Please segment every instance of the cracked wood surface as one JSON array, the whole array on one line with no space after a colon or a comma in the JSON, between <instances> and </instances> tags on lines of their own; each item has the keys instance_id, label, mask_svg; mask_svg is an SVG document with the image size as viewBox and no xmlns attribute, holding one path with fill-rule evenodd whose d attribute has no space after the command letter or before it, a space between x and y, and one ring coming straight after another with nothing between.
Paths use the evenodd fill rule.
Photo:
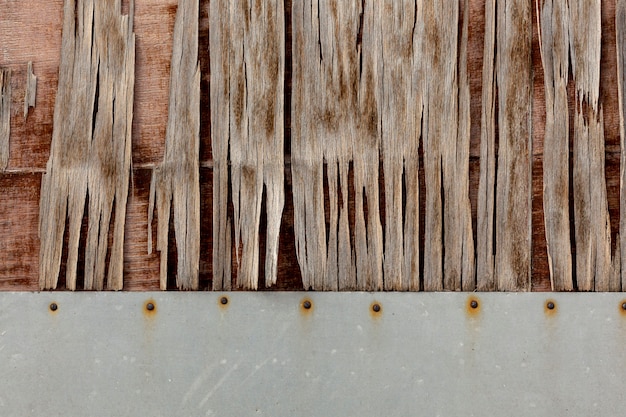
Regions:
<instances>
[{"instance_id":1,"label":"cracked wood surface","mask_svg":"<svg viewBox=\"0 0 626 417\"><path fill-rule=\"evenodd\" d=\"M9 161L10 135L10 120L12 95L11 82L11 70L7 68L0 68L0 170L6 169Z\"/></svg>"},{"instance_id":2,"label":"cracked wood surface","mask_svg":"<svg viewBox=\"0 0 626 417\"><path fill-rule=\"evenodd\" d=\"M108 289L118 290L123 288L124 232L131 160L131 132L134 84L135 42L132 25L133 6L131 1L130 16L121 14L120 2L101 2L90 0L66 0L64 4L63 31L58 91L54 111L54 123L50 155L41 184L39 236L40 240L39 265L39 287L44 290L57 288L66 228L69 239L67 250L67 267L65 273L65 286L71 290L76 289L79 248L84 246L84 289L104 289L105 276ZM89 210L86 241L81 246L81 227L85 210ZM113 242L109 244L109 230L112 222Z\"/></svg>"},{"instance_id":3,"label":"cracked wood surface","mask_svg":"<svg viewBox=\"0 0 626 417\"><path fill-rule=\"evenodd\" d=\"M0 269L0 289L38 289L39 240L37 235L41 176L49 156L54 104L57 86L63 4L61 0L22 2L0 0L0 66L12 68L12 108L18 110L11 113L11 152L7 171L0 178L4 198L0 200L0 254L3 259ZM124 249L124 288L131 290L159 289L160 285L160 258L157 253L147 254L147 217L152 167L164 159L173 32L178 0L136 0L134 29L137 41L135 98L132 153L133 167L126 219ZM616 50L616 13L614 0L606 0L601 5L602 30L600 62L599 102L603 108L607 205L610 218L612 253L619 249L617 232L620 222L620 139ZM211 147L210 95L209 80L213 75L209 70L209 13L210 1L200 0L199 43L198 56L201 68L201 95L200 146L200 241L199 288L211 288L213 270L213 197L217 190L212 183L217 160ZM551 287L544 225L543 195L544 131L547 117L544 75L539 44L538 27L533 27L532 66L535 75L532 112L532 290L547 290ZM468 0L469 20L467 59L470 99L469 193L477 245L477 267L482 266L481 253L488 257L490 252L481 251L479 188L481 144L481 118L483 83L483 55L489 31L485 23L485 0ZM292 196L292 166L288 162L285 166L285 208L280 231L276 289L302 289L295 247ZM285 2L285 101L288 111L291 107L291 54L296 35L290 0ZM419 210L414 210L419 220L418 242L424 244L426 191L422 147L417 161L410 169L418 168ZM22 111L28 61L32 61L38 77L37 105L24 121ZM387 223L385 175L382 168L379 176L380 216L383 226ZM289 139L295 112L285 111L285 142L286 162L290 160L293 145ZM569 82L568 91L570 142L573 138L575 102L573 82ZM177 269L175 234L170 232L168 268L172 271ZM260 272L264 274L263 250L266 218L262 212L260 224ZM354 222L355 192L349 188L347 216L349 229ZM67 254L65 241L59 274L65 275ZM578 248L572 238L572 265L575 273ZM388 20L383 33L389 38L403 30L389 30ZM570 230L573 230L573 200L570 196ZM237 266L224 263L226 268L230 267L236 283ZM233 206L227 199L226 209L232 220ZM412 264L423 270L424 265L419 258ZM128 3L122 2L123 13L128 13ZM79 264L84 263L84 253L79 251ZM477 276L479 289L483 275L479 271ZM492 91L494 101L497 97L497 85ZM322 203L328 206L326 190ZM168 288L174 288L176 283L168 281ZM353 168L348 167L350 184ZM78 282L84 279L78 269ZM62 278L58 285L63 288L65 284ZM381 106L384 97L377 97ZM83 232L88 228L84 219ZM401 186L407 187L406 177ZM532 16L533 23L541 21ZM152 228L156 234L156 221Z\"/></svg>"},{"instance_id":4,"label":"cracked wood surface","mask_svg":"<svg viewBox=\"0 0 626 417\"><path fill-rule=\"evenodd\" d=\"M153 209L156 204L158 220L156 249L160 252L160 289L167 289L168 274L173 275L174 271L168 271L168 254L170 218L172 212L177 252L176 286L181 289L198 289L199 282L200 232L199 140L200 120L200 69L198 59L198 0L179 0L173 36L173 48L171 62L169 109L165 142L165 153L163 162L154 167L150 188L150 198L148 216L148 253L152 253L152 233Z\"/></svg>"}]
</instances>

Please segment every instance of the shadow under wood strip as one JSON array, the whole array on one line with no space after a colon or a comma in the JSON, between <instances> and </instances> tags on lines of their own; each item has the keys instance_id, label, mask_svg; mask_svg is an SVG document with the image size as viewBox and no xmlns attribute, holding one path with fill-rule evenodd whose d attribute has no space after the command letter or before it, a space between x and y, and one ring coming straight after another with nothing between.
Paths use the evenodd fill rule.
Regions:
<instances>
[{"instance_id":1,"label":"shadow under wood strip","mask_svg":"<svg viewBox=\"0 0 626 417\"><path fill-rule=\"evenodd\" d=\"M11 70L7 68L0 68L0 170L3 170L7 168L9 158L10 124L11 94Z\"/></svg>"},{"instance_id":2,"label":"shadow under wood strip","mask_svg":"<svg viewBox=\"0 0 626 417\"><path fill-rule=\"evenodd\" d=\"M157 206L158 221L157 250L161 251L160 280L160 289L167 290L167 261L170 212L173 204L174 225L178 258L177 265L176 283L179 289L197 289L199 284L200 222L199 153L200 103L200 71L198 59L198 21L199 5L198 0L179 0L175 24L170 81L170 95L168 121L166 133L164 160L153 171L151 186L148 218L148 253L152 251L152 225L154 204Z\"/></svg>"},{"instance_id":3,"label":"shadow under wood strip","mask_svg":"<svg viewBox=\"0 0 626 417\"><path fill-rule=\"evenodd\" d=\"M571 291L573 287L571 243L570 237L569 194L569 123L567 86L569 71L569 10L566 3L561 1L545 0L540 9L539 34L545 84L546 110L546 121L544 141L543 180L544 220L545 219L548 256L552 289L559 291Z\"/></svg>"},{"instance_id":4,"label":"shadow under wood strip","mask_svg":"<svg viewBox=\"0 0 626 417\"><path fill-rule=\"evenodd\" d=\"M134 85L135 43L132 21L134 5L131 0L130 17L121 15L119 2L81 1L65 0L63 34L58 90L55 107L53 136L50 156L42 182L40 206L40 289L57 287L66 220L69 221L69 244L66 277L66 287L72 290L76 289L79 238L87 195L89 193L89 217L85 258L84 289L103 289L108 252L110 257L108 268L107 288L118 290L123 287L123 240L131 157L131 133ZM108 247L109 229L115 204L115 219L112 247Z\"/></svg>"}]
</instances>

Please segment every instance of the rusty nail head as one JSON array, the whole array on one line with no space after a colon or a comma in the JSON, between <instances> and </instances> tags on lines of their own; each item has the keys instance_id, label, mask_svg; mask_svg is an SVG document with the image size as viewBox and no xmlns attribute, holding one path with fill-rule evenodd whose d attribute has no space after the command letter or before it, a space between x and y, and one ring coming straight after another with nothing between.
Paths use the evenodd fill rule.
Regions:
<instances>
[{"instance_id":1,"label":"rusty nail head","mask_svg":"<svg viewBox=\"0 0 626 417\"><path fill-rule=\"evenodd\" d=\"M478 306L478 302L476 300L472 300L470 303L471 308L476 309Z\"/></svg>"},{"instance_id":2,"label":"rusty nail head","mask_svg":"<svg viewBox=\"0 0 626 417\"><path fill-rule=\"evenodd\" d=\"M381 308L379 304L377 303L373 305L372 308L374 312L380 312Z\"/></svg>"},{"instance_id":3,"label":"rusty nail head","mask_svg":"<svg viewBox=\"0 0 626 417\"><path fill-rule=\"evenodd\" d=\"M147 304L146 307L147 310L150 311L154 310L155 307L154 304L150 302L150 303Z\"/></svg>"},{"instance_id":4,"label":"rusty nail head","mask_svg":"<svg viewBox=\"0 0 626 417\"><path fill-rule=\"evenodd\" d=\"M228 304L228 298L224 296L220 298L220 302L223 306L224 305Z\"/></svg>"},{"instance_id":5,"label":"rusty nail head","mask_svg":"<svg viewBox=\"0 0 626 417\"><path fill-rule=\"evenodd\" d=\"M311 301L307 300L306 299L303 303L303 307L306 309L310 309L312 306Z\"/></svg>"},{"instance_id":6,"label":"rusty nail head","mask_svg":"<svg viewBox=\"0 0 626 417\"><path fill-rule=\"evenodd\" d=\"M626 302L623 302L621 306L622 309L625 310L626 310Z\"/></svg>"},{"instance_id":7,"label":"rusty nail head","mask_svg":"<svg viewBox=\"0 0 626 417\"><path fill-rule=\"evenodd\" d=\"M51 311L56 311L58 309L58 305L54 302L50 304L49 307Z\"/></svg>"},{"instance_id":8,"label":"rusty nail head","mask_svg":"<svg viewBox=\"0 0 626 417\"><path fill-rule=\"evenodd\" d=\"M554 302L551 301L547 303L547 308L551 310L555 308L555 306Z\"/></svg>"}]
</instances>

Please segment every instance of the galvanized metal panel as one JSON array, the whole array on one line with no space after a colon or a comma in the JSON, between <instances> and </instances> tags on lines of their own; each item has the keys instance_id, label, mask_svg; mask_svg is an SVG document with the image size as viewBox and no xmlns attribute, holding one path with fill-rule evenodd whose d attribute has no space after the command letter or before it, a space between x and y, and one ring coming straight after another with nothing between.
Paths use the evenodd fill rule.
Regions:
<instances>
[{"instance_id":1,"label":"galvanized metal panel","mask_svg":"<svg viewBox=\"0 0 626 417\"><path fill-rule=\"evenodd\" d=\"M626 412L622 398L626 369L626 313L620 308L625 294L381 293L6 293L0 294L0 415L5 416L106 416L388 416L616 416ZM545 308L549 296L554 302L554 310ZM304 298L311 301L311 309L303 309ZM149 300L156 307L150 312L145 307ZM229 297L227 305L220 302L221 296ZM59 307L54 312L49 307L53 301ZM372 307L377 302L381 308L377 314Z\"/></svg>"}]
</instances>

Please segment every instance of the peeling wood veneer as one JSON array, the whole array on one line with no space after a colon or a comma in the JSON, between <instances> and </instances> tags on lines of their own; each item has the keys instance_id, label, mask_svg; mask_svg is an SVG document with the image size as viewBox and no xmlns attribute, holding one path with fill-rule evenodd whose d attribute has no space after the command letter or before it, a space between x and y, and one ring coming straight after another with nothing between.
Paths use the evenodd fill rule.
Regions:
<instances>
[{"instance_id":1,"label":"peeling wood veneer","mask_svg":"<svg viewBox=\"0 0 626 417\"><path fill-rule=\"evenodd\" d=\"M85 254L84 289L103 289L106 273L108 289L120 290L123 285L123 246L131 157L131 133L134 83L135 39L132 20L135 5L131 0L129 16L122 15L120 1L66 0L64 4L63 33L58 91L54 111L54 125L51 150L41 187L39 235L41 240L39 266L40 270L39 283L41 289L57 288L64 234L68 220L69 243L65 286L71 290L76 290L79 243L82 221L88 197L88 224ZM113 213L113 242L110 248L108 241Z\"/></svg>"},{"instance_id":2,"label":"peeling wood veneer","mask_svg":"<svg viewBox=\"0 0 626 417\"><path fill-rule=\"evenodd\" d=\"M293 90L292 113L292 172L295 216L294 223L297 256L302 272L304 287L319 290L379 290L383 288L382 269L382 229L379 210L378 167L381 126L378 94L382 65L377 55L381 47L379 3L367 1L327 1L298 0L293 2ZM351 231L349 219L349 201L354 192L354 225ZM329 213L325 211L324 183L328 185ZM328 226L325 219L326 215L330 216Z\"/></svg>"},{"instance_id":3,"label":"peeling wood veneer","mask_svg":"<svg viewBox=\"0 0 626 417\"><path fill-rule=\"evenodd\" d=\"M152 225L154 205L156 204L158 217L157 248L160 252L160 289L166 290L168 273L167 264L170 212L173 207L174 225L178 260L177 265L176 282L177 288L196 290L199 282L200 228L199 144L200 114L200 71L198 59L198 21L199 5L198 0L179 0L175 24L170 82L170 96L168 120L165 143L164 161L154 168L151 182L148 218L148 253L152 251Z\"/></svg>"},{"instance_id":4,"label":"peeling wood veneer","mask_svg":"<svg viewBox=\"0 0 626 417\"><path fill-rule=\"evenodd\" d=\"M24 106L24 118L26 119L28 115L29 108L35 107L36 103L37 79L33 72L32 60L27 63L27 70L25 91Z\"/></svg>"},{"instance_id":5,"label":"peeling wood veneer","mask_svg":"<svg viewBox=\"0 0 626 417\"><path fill-rule=\"evenodd\" d=\"M265 200L267 219L265 267L265 286L270 287L277 282L278 240L284 204L284 90L285 52L284 47L285 27L283 2L278 0L257 1L247 0L219 0L211 2L210 17L211 104L212 140L214 160L214 260L213 289L230 289L230 234L233 229L237 267L237 286L244 289L257 289L260 257L260 224L262 205ZM229 161L233 209L233 225L227 216L228 188L228 165Z\"/></svg>"},{"instance_id":6,"label":"peeling wood veneer","mask_svg":"<svg viewBox=\"0 0 626 417\"><path fill-rule=\"evenodd\" d=\"M7 169L9 157L10 125L11 95L11 70L7 68L0 68L0 170Z\"/></svg>"}]
</instances>

